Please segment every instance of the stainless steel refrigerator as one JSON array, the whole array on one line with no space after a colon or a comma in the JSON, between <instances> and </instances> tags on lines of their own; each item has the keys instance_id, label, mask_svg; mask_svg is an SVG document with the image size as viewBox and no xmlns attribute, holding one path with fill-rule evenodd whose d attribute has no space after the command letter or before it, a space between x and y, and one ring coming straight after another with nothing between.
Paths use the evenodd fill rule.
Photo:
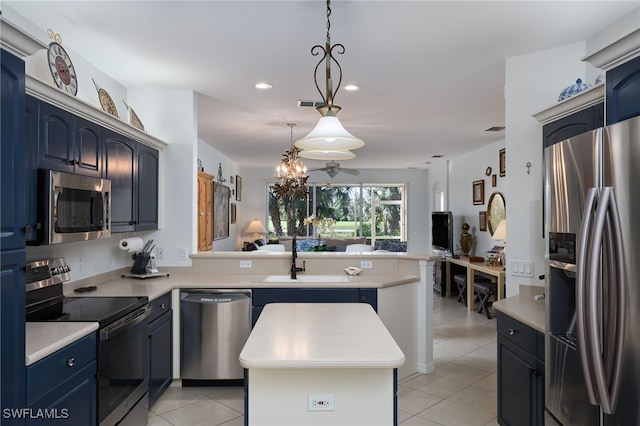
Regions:
<instances>
[{"instance_id":1,"label":"stainless steel refrigerator","mask_svg":"<svg viewBox=\"0 0 640 426\"><path fill-rule=\"evenodd\" d=\"M572 138L545 148L545 234L547 238L546 296L547 320L545 372L545 425L577 426L604 425L640 425L640 116Z\"/></svg>"}]
</instances>

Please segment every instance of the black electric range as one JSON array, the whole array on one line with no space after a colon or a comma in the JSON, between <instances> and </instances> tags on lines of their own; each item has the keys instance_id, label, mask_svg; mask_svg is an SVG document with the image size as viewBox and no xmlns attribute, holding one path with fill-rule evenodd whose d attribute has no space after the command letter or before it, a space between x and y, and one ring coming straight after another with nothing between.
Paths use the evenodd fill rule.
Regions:
<instances>
[{"instance_id":1,"label":"black electric range","mask_svg":"<svg viewBox=\"0 0 640 426\"><path fill-rule=\"evenodd\" d=\"M148 297L68 297L63 294L62 283L69 280L69 267L65 262L63 257L49 260L33 262L27 265L26 269L27 273L26 318L27 322L51 321L98 322L101 328L123 317L148 303Z\"/></svg>"},{"instance_id":2,"label":"black electric range","mask_svg":"<svg viewBox=\"0 0 640 426\"><path fill-rule=\"evenodd\" d=\"M65 297L62 288L64 282L69 280L70 268L62 258L28 263L26 267L26 321L57 321L98 322L99 326L96 353L97 363L95 381L97 408L96 424L103 426L146 424L148 414L145 402L149 384L149 354L148 317L151 313L147 297Z\"/></svg>"}]
</instances>

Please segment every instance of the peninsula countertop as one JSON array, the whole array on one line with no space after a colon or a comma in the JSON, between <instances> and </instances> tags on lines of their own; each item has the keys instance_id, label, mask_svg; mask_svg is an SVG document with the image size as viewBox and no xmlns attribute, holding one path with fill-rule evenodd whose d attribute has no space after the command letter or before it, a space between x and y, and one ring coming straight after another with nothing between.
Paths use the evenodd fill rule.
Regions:
<instances>
[{"instance_id":1,"label":"peninsula countertop","mask_svg":"<svg viewBox=\"0 0 640 426\"><path fill-rule=\"evenodd\" d=\"M542 333L545 333L545 300L535 300L534 296L544 293L545 287L521 285L519 289L520 293L517 295L502 299L493 303L494 308L527 325Z\"/></svg>"},{"instance_id":2,"label":"peninsula countertop","mask_svg":"<svg viewBox=\"0 0 640 426\"><path fill-rule=\"evenodd\" d=\"M257 322L240 355L240 364L246 369L292 369L359 368L396 368L404 364L405 356L372 307L367 304L353 303L274 303L266 306Z\"/></svg>"}]
</instances>

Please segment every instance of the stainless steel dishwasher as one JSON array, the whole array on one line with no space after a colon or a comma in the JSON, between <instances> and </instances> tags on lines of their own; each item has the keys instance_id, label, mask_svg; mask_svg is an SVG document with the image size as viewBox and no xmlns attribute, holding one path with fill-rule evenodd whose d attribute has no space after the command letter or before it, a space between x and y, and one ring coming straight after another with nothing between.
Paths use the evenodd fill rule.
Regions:
<instances>
[{"instance_id":1,"label":"stainless steel dishwasher","mask_svg":"<svg viewBox=\"0 0 640 426\"><path fill-rule=\"evenodd\" d=\"M181 378L184 384L190 380L234 380L243 379L243 369L239 363L238 357L251 331L251 290L187 289L180 292Z\"/></svg>"}]
</instances>

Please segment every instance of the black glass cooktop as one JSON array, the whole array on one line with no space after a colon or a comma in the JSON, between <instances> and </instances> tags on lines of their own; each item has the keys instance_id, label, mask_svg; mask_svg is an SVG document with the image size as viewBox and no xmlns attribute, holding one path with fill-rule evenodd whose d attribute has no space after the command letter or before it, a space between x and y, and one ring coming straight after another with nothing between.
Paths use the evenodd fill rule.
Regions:
<instances>
[{"instance_id":1,"label":"black glass cooktop","mask_svg":"<svg viewBox=\"0 0 640 426\"><path fill-rule=\"evenodd\" d=\"M42 303L36 306L27 307L26 318L27 322L51 321L98 322L101 327L111 323L142 306L146 305L148 301L148 297L66 297L56 301L47 303Z\"/></svg>"}]
</instances>

